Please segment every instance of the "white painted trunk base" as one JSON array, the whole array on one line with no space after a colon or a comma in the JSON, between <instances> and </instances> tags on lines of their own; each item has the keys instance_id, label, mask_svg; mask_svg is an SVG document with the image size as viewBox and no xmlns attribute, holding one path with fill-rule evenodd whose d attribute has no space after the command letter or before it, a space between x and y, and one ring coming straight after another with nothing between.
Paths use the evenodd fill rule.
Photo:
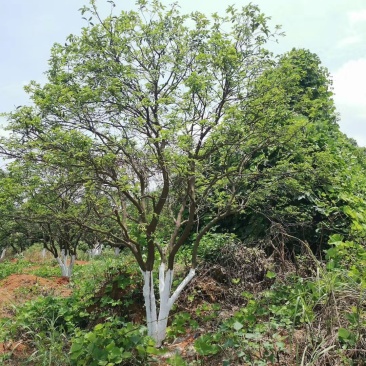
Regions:
<instances>
[{"instance_id":1,"label":"white painted trunk base","mask_svg":"<svg viewBox=\"0 0 366 366\"><path fill-rule=\"evenodd\" d=\"M4 258L6 253L6 248L4 248L1 253L0 260Z\"/></svg>"},{"instance_id":2,"label":"white painted trunk base","mask_svg":"<svg viewBox=\"0 0 366 366\"><path fill-rule=\"evenodd\" d=\"M91 249L88 251L90 256L93 258L96 256L98 256L102 254L103 246L104 248L103 244L100 244L98 243L94 245L93 249Z\"/></svg>"},{"instance_id":3,"label":"white painted trunk base","mask_svg":"<svg viewBox=\"0 0 366 366\"><path fill-rule=\"evenodd\" d=\"M160 347L166 336L166 331L169 314L174 303L182 291L193 278L195 275L195 270L191 269L188 274L180 284L171 296L170 295L173 281L174 271L172 270L165 271L165 265L161 264L159 268L159 293L160 301L159 314L157 314L156 300L154 291L153 276L152 271L143 271L144 281L143 293L145 301L147 326L148 330L148 335L152 337L155 340L157 347Z\"/></svg>"},{"instance_id":4,"label":"white painted trunk base","mask_svg":"<svg viewBox=\"0 0 366 366\"><path fill-rule=\"evenodd\" d=\"M61 271L62 276L68 277L70 278L72 274L73 266L74 268L75 259L75 255L72 255L69 262L69 257L62 249L61 253L61 257L57 257L56 259L59 264Z\"/></svg>"}]
</instances>

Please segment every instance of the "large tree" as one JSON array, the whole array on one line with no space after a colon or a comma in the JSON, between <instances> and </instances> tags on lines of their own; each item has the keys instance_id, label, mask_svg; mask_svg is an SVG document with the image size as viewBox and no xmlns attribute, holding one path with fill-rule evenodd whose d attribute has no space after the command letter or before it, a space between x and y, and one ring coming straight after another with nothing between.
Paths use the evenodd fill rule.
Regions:
<instances>
[{"instance_id":1,"label":"large tree","mask_svg":"<svg viewBox=\"0 0 366 366\"><path fill-rule=\"evenodd\" d=\"M284 89L289 99L288 107L294 115L298 116L297 120L287 120L286 128L291 139L282 138L275 146L265 147L257 152L257 156L261 158L260 169L263 178L254 184L250 182L241 188L246 191L255 190L256 194L250 203L251 209L240 215L226 219L220 229L234 231L243 239L257 241L270 233L270 225L280 227L290 235L309 241L315 250L320 254L321 244L326 242L332 230L330 220L345 223L339 215L325 215L323 208L332 205L327 190L336 184L342 173L339 169L335 169L342 161L339 146L346 147L344 136L339 130L332 94L331 78L327 70L322 66L318 56L305 49L295 49L281 56L276 67L266 71L261 77ZM297 124L296 137L292 134ZM321 231L320 226L329 228ZM281 171L288 174L279 175Z\"/></svg>"},{"instance_id":2,"label":"large tree","mask_svg":"<svg viewBox=\"0 0 366 366\"><path fill-rule=\"evenodd\" d=\"M177 5L166 8L157 1L149 2L142 0L137 2L138 11L125 12L101 20L93 1L90 8L84 7L81 12L90 14L90 23L79 36L70 35L65 45L56 44L52 50L47 83L43 86L33 82L26 88L35 106L19 108L9 115L9 125L13 133L4 150L18 160L30 160L41 166L63 169L68 166L79 169L86 198L96 214L104 219L99 224L85 222L74 217L75 222L107 238L111 245L124 246L130 249L142 271L148 330L159 346L164 339L169 312L177 297L194 276L197 264L197 248L202 238L223 218L244 211L253 192L242 191L243 182L260 180L262 155L257 152L293 138L302 127L301 118L289 108L291 100L283 86L275 80L258 77L275 65L271 54L263 48L267 39L274 39L277 29L273 32L267 27L267 19L255 5L249 5L239 10L229 7L225 16L213 15L210 19L198 12L182 16ZM172 293L175 256L193 233L194 237L191 267L186 277ZM160 308L157 312L153 281L156 258L159 258L159 286ZM290 134L286 127L292 120L294 124ZM105 202L111 203L106 214Z\"/></svg>"}]
</instances>

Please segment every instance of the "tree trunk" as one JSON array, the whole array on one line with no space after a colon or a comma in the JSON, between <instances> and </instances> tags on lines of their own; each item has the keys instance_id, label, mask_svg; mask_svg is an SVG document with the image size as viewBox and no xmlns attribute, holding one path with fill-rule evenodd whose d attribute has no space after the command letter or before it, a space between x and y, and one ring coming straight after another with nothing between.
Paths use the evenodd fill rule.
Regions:
<instances>
[{"instance_id":1,"label":"tree trunk","mask_svg":"<svg viewBox=\"0 0 366 366\"><path fill-rule=\"evenodd\" d=\"M144 295L146 311L146 318L148 331L148 335L154 339L157 347L161 346L166 336L166 331L169 314L174 303L182 291L192 279L195 275L195 270L191 268L188 274L180 284L171 296L170 295L173 281L174 271L169 269L165 272L165 265L161 264L159 268L159 294L160 300L159 315L157 315L156 299L155 297L153 279L153 271L143 271L144 281L143 295Z\"/></svg>"},{"instance_id":2,"label":"tree trunk","mask_svg":"<svg viewBox=\"0 0 366 366\"><path fill-rule=\"evenodd\" d=\"M98 256L102 254L103 244L100 244L98 243L94 245L93 249L90 249L89 252L90 256L93 258L96 256Z\"/></svg>"},{"instance_id":3,"label":"tree trunk","mask_svg":"<svg viewBox=\"0 0 366 366\"><path fill-rule=\"evenodd\" d=\"M6 248L4 248L1 253L0 260L3 260L5 256L6 252Z\"/></svg>"},{"instance_id":4,"label":"tree trunk","mask_svg":"<svg viewBox=\"0 0 366 366\"><path fill-rule=\"evenodd\" d=\"M64 253L66 252L63 249L61 252L61 257L57 257L56 259L59 264L61 271L62 276L68 277L70 278L72 274L73 267L75 262L75 255L72 255L70 261L68 259L68 255Z\"/></svg>"}]
</instances>

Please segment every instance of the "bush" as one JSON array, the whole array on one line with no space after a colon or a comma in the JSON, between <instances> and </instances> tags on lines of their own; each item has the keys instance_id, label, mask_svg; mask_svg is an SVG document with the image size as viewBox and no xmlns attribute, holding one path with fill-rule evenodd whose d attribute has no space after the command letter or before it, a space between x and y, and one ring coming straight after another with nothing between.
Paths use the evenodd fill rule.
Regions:
<instances>
[{"instance_id":1,"label":"bush","mask_svg":"<svg viewBox=\"0 0 366 366\"><path fill-rule=\"evenodd\" d=\"M131 323L123 323L115 319L102 324L97 324L92 330L88 332L77 330L73 339L70 354L72 365L79 366L92 366L139 365L146 365L150 355L157 353L153 340L146 336L146 328L135 325Z\"/></svg>"},{"instance_id":2,"label":"bush","mask_svg":"<svg viewBox=\"0 0 366 366\"><path fill-rule=\"evenodd\" d=\"M220 263L221 253L223 248L232 245L236 242L235 235L231 234L209 233L202 238L200 245L198 249L198 256L205 262L216 263Z\"/></svg>"}]
</instances>

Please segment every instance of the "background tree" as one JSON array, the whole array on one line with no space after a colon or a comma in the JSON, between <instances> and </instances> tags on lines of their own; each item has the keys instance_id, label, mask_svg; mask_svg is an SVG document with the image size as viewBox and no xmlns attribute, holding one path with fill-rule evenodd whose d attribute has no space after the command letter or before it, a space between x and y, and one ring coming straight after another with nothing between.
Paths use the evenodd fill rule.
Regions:
<instances>
[{"instance_id":1,"label":"background tree","mask_svg":"<svg viewBox=\"0 0 366 366\"><path fill-rule=\"evenodd\" d=\"M284 121L287 132L277 145L266 147L257 152L260 162L261 179L254 182L243 183L242 189L255 192L246 212L224 220L216 230L222 231L235 232L239 238L249 243L267 242L272 245L280 237L285 239L288 249L298 252L300 240L308 242L315 253L321 255L330 235L335 232L349 233L350 219L343 211L339 198L343 190L352 191L346 187L347 177L356 176L363 163L362 151L354 145L340 132L332 98L331 80L328 72L321 64L319 58L309 51L295 49L281 57L277 65L260 76L280 88L288 98L288 103L282 105L298 117L292 120ZM360 178L358 188L353 192L364 192ZM349 155L354 157L353 161L349 160ZM292 132L297 130L296 137ZM251 162L256 165L256 159Z\"/></svg>"},{"instance_id":2,"label":"background tree","mask_svg":"<svg viewBox=\"0 0 366 366\"><path fill-rule=\"evenodd\" d=\"M0 211L1 215L0 230L0 254L3 253L5 255L6 248L11 248L16 253L20 253L33 243L36 242L39 235L32 227L25 222L21 220L20 208L25 198L24 192L20 188L17 179L8 171L4 171L0 170Z\"/></svg>"},{"instance_id":3,"label":"background tree","mask_svg":"<svg viewBox=\"0 0 366 366\"><path fill-rule=\"evenodd\" d=\"M17 159L10 163L7 168L12 181L3 186L4 197L10 206L16 207L16 211L12 216L13 234L8 239L16 238L20 241L20 234L32 243L37 242L43 244L44 248L51 252L59 264L62 275L70 277L76 256L76 250L80 241L86 234L86 228L77 222L86 222L92 219L92 207L86 204L83 174L83 170L71 159L65 160L61 150L56 153L48 153L41 156L33 151L28 152L21 148L13 155ZM67 150L74 144L81 145L75 132L64 136L62 149ZM16 227L28 228L28 232L24 233L18 230L14 233ZM56 140L56 133L48 137Z\"/></svg>"}]
</instances>

